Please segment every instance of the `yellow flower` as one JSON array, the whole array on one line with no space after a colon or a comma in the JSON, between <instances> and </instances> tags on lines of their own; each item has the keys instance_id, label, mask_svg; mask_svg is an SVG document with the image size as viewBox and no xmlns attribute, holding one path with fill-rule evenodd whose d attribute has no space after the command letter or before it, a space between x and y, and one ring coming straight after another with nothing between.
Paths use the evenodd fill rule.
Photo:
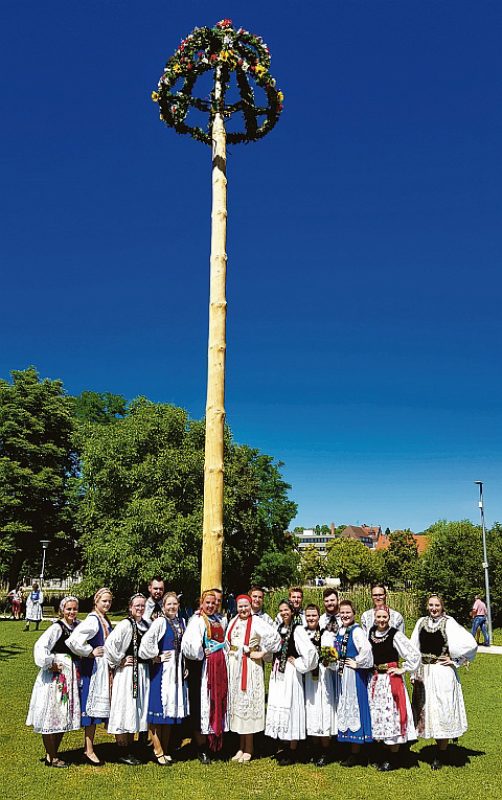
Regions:
<instances>
[{"instance_id":1,"label":"yellow flower","mask_svg":"<svg viewBox=\"0 0 502 800\"><path fill-rule=\"evenodd\" d=\"M262 77L267 71L265 67L259 63L255 66L255 74L259 76L260 77Z\"/></svg>"},{"instance_id":2,"label":"yellow flower","mask_svg":"<svg viewBox=\"0 0 502 800\"><path fill-rule=\"evenodd\" d=\"M277 97L278 101L282 103L284 99L284 95L282 91L279 91L277 95Z\"/></svg>"},{"instance_id":3,"label":"yellow flower","mask_svg":"<svg viewBox=\"0 0 502 800\"><path fill-rule=\"evenodd\" d=\"M220 60L226 62L231 62L235 61L235 56L232 50L222 50L219 55Z\"/></svg>"},{"instance_id":4,"label":"yellow flower","mask_svg":"<svg viewBox=\"0 0 502 800\"><path fill-rule=\"evenodd\" d=\"M173 67L173 71L178 74L182 71L182 68L180 64L176 63Z\"/></svg>"},{"instance_id":5,"label":"yellow flower","mask_svg":"<svg viewBox=\"0 0 502 800\"><path fill-rule=\"evenodd\" d=\"M152 91L151 96L152 101L154 102L158 102L160 96L157 91Z\"/></svg>"}]
</instances>

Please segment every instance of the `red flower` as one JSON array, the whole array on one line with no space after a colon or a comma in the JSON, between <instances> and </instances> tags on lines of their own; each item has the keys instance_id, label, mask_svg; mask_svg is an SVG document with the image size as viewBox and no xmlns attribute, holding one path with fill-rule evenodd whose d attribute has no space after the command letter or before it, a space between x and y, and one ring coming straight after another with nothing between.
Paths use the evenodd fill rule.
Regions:
<instances>
[{"instance_id":1,"label":"red flower","mask_svg":"<svg viewBox=\"0 0 502 800\"><path fill-rule=\"evenodd\" d=\"M215 62L218 58L217 54L212 54L210 57L210 61Z\"/></svg>"},{"instance_id":2,"label":"red flower","mask_svg":"<svg viewBox=\"0 0 502 800\"><path fill-rule=\"evenodd\" d=\"M223 19L216 24L216 27L223 29L228 28L232 26L232 20L230 19Z\"/></svg>"}]
</instances>

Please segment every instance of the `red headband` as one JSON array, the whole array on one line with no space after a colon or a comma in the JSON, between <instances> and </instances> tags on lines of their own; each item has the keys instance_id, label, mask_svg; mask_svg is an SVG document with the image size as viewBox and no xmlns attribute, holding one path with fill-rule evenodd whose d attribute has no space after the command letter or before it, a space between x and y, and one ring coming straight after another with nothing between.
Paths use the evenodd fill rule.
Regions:
<instances>
[{"instance_id":1,"label":"red headband","mask_svg":"<svg viewBox=\"0 0 502 800\"><path fill-rule=\"evenodd\" d=\"M240 594L242 595L238 595L236 599L236 603L240 602L238 601L241 600L247 600L251 605L251 599L249 595L245 594Z\"/></svg>"}]
</instances>

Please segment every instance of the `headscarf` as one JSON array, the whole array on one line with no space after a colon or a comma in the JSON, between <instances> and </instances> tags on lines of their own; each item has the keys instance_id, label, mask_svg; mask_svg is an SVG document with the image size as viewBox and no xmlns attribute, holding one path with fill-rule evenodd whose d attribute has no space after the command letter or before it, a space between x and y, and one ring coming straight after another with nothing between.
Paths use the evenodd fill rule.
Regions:
<instances>
[{"instance_id":1,"label":"headscarf","mask_svg":"<svg viewBox=\"0 0 502 800\"><path fill-rule=\"evenodd\" d=\"M251 605L251 599L249 595L247 594L241 594L237 596L236 601L236 605L239 601L240 600L247 600Z\"/></svg>"},{"instance_id":2,"label":"headscarf","mask_svg":"<svg viewBox=\"0 0 502 800\"><path fill-rule=\"evenodd\" d=\"M61 615L63 615L64 609L67 603L72 602L76 602L78 607L79 601L77 597L75 596L69 595L64 597L63 597L59 605L59 611Z\"/></svg>"},{"instance_id":3,"label":"headscarf","mask_svg":"<svg viewBox=\"0 0 502 800\"><path fill-rule=\"evenodd\" d=\"M93 599L94 601L94 606L95 606L97 602L102 595L106 593L110 594L113 600L113 595L111 591L108 587L103 587L99 589L98 589L95 594Z\"/></svg>"}]
</instances>

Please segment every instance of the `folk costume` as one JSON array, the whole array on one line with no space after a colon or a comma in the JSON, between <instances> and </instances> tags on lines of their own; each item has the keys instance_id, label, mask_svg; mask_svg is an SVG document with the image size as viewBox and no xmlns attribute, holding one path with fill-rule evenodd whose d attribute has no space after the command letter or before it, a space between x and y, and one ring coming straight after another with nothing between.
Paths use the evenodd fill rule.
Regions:
<instances>
[{"instance_id":1,"label":"folk costume","mask_svg":"<svg viewBox=\"0 0 502 800\"><path fill-rule=\"evenodd\" d=\"M154 620L162 616L163 615L162 606L162 599L159 601L154 600L152 597L148 597L145 604L145 611L143 616L143 620L147 627L150 627Z\"/></svg>"},{"instance_id":2,"label":"folk costume","mask_svg":"<svg viewBox=\"0 0 502 800\"><path fill-rule=\"evenodd\" d=\"M227 711L228 693L228 673L224 639L225 629L225 620L219 618L216 614L209 616L200 611L194 614L188 623L182 642L182 652L186 659L192 662L187 664L189 672L189 698L191 713L195 728L208 737L210 750L216 751L221 749L223 741L223 733L228 730L228 715Z\"/></svg>"},{"instance_id":3,"label":"folk costume","mask_svg":"<svg viewBox=\"0 0 502 800\"><path fill-rule=\"evenodd\" d=\"M272 670L269 683L268 705L266 717L265 735L287 741L306 739L305 698L303 684L303 675L316 667L318 662L318 652L303 627L292 622L290 626L285 626L282 622L278 630L281 638L281 645L279 651L274 653ZM290 656L295 658L294 664L287 661Z\"/></svg>"},{"instance_id":4,"label":"folk costume","mask_svg":"<svg viewBox=\"0 0 502 800\"><path fill-rule=\"evenodd\" d=\"M79 729L81 725L77 662L74 655L67 646L68 640L78 623L70 628L63 620L58 620L41 635L34 647L34 662L40 668L32 692L26 724L32 725L35 732L43 734L60 733ZM61 672L52 672L51 667L54 662L60 667Z\"/></svg>"},{"instance_id":5,"label":"folk costume","mask_svg":"<svg viewBox=\"0 0 502 800\"><path fill-rule=\"evenodd\" d=\"M306 630L307 634L318 652L318 665L312 670L305 674L306 731L308 736L321 737L327 737L336 736L338 731L337 718L337 707L339 692L339 680L337 662L324 663L322 656L322 648L335 648L336 634L330 631L324 631L319 625L316 631Z\"/></svg>"},{"instance_id":6,"label":"folk costume","mask_svg":"<svg viewBox=\"0 0 502 800\"><path fill-rule=\"evenodd\" d=\"M135 733L148 730L147 720L148 702L150 685L149 664L139 656L139 649L146 627L142 621L138 624L133 618L128 617L117 624L105 641L105 656L113 673L113 679L110 712L108 723L108 733L113 734ZM121 661L128 656L133 656L133 666L121 666Z\"/></svg>"},{"instance_id":7,"label":"folk costume","mask_svg":"<svg viewBox=\"0 0 502 800\"><path fill-rule=\"evenodd\" d=\"M26 613L25 615L26 623L33 622L38 623L42 620L43 612L42 607L44 600L43 592L39 589L33 590L28 594L26 601Z\"/></svg>"},{"instance_id":8,"label":"folk costume","mask_svg":"<svg viewBox=\"0 0 502 800\"><path fill-rule=\"evenodd\" d=\"M107 723L110 711L111 675L108 662L105 656L97 658L92 657L93 648L103 646L111 630L111 624L107 618L94 610L77 627L69 638L67 643L70 650L80 658L81 717L81 724L85 727L95 724Z\"/></svg>"},{"instance_id":9,"label":"folk costume","mask_svg":"<svg viewBox=\"0 0 502 800\"><path fill-rule=\"evenodd\" d=\"M373 608L366 611L361 615L360 622L362 629L368 637L371 629L375 624L375 613L376 609ZM390 616L389 623L390 627L394 628L404 634L405 634L405 624L403 616L399 612L392 608L388 608Z\"/></svg>"},{"instance_id":10,"label":"folk costume","mask_svg":"<svg viewBox=\"0 0 502 800\"><path fill-rule=\"evenodd\" d=\"M340 692L337 711L338 715L338 740L358 744L363 744L372 741L371 721L368 697L369 670L373 665L373 658L370 644L362 629L358 624L354 623L346 628L342 626L336 636L336 647L339 655L338 666L340 681ZM346 666L344 661L348 658L354 659L358 665L356 669Z\"/></svg>"},{"instance_id":11,"label":"folk costume","mask_svg":"<svg viewBox=\"0 0 502 800\"><path fill-rule=\"evenodd\" d=\"M228 651L229 686L229 730L241 734L249 734L263 731L265 727L265 692L263 659L253 660L248 655L253 651L265 651L270 655L281 647L281 638L278 631L257 615L250 615L245 621L238 616L234 617L229 624L226 635Z\"/></svg>"},{"instance_id":12,"label":"folk costume","mask_svg":"<svg viewBox=\"0 0 502 800\"><path fill-rule=\"evenodd\" d=\"M185 676L186 664L181 648L182 638L186 627L183 619L178 618L170 619L162 616L155 619L142 639L139 652L141 658L150 660L165 653L171 653L170 658L164 662L150 663L150 692L147 711L148 723L156 725L171 725L181 723L189 713L188 685Z\"/></svg>"},{"instance_id":13,"label":"folk costume","mask_svg":"<svg viewBox=\"0 0 502 800\"><path fill-rule=\"evenodd\" d=\"M429 616L420 618L417 622L410 641L421 652L421 664L412 676L414 682L412 705L417 733L420 738L450 739L460 737L467 729L467 721L461 685L457 669L461 665L473 660L477 650L475 638L451 617L444 614L436 619ZM441 664L441 656L448 656L454 661L455 666Z\"/></svg>"},{"instance_id":14,"label":"folk costume","mask_svg":"<svg viewBox=\"0 0 502 800\"><path fill-rule=\"evenodd\" d=\"M409 672L416 670L420 663L420 653L402 633L391 626L382 632L374 625L369 631L369 641L372 649L374 662L373 673L369 683L368 690L373 740L383 741L387 745L397 745L417 738L409 698L402 675L389 675L387 671L389 667L398 667L402 658L402 668Z\"/></svg>"}]
</instances>

